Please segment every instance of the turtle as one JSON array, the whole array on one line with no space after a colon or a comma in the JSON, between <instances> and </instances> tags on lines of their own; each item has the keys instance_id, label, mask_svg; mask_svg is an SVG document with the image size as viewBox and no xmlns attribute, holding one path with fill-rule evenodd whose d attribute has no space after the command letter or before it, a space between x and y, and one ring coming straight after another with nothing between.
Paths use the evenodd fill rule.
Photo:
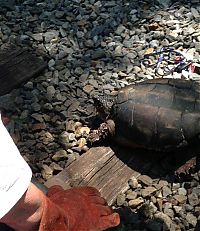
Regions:
<instances>
[{"instance_id":1,"label":"turtle","mask_svg":"<svg viewBox=\"0 0 200 231\"><path fill-rule=\"evenodd\" d=\"M88 139L93 142L109 135L119 143L128 147L139 147L159 151L169 151L181 147L185 147L196 139L198 139L200 134L200 83L191 80L175 79L161 78L163 79L157 79L147 80L126 86L118 90L117 94L114 96L103 95L95 98L95 105L104 121L96 131L91 133Z\"/></svg>"}]
</instances>

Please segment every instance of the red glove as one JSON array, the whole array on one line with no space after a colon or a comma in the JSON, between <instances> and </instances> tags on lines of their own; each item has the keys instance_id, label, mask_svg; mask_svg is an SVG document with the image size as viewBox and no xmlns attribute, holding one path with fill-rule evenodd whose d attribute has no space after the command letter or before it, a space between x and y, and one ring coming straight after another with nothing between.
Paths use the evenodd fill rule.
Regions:
<instances>
[{"instance_id":1,"label":"red glove","mask_svg":"<svg viewBox=\"0 0 200 231\"><path fill-rule=\"evenodd\" d=\"M112 209L108 206L104 198L101 197L99 192L95 188L89 187L81 187L73 188L68 190L64 190L59 186L54 186L49 189L48 193L48 197L45 197L43 214L40 225L39 231L102 231L120 224L120 218L118 213L113 213Z\"/></svg>"}]
</instances>

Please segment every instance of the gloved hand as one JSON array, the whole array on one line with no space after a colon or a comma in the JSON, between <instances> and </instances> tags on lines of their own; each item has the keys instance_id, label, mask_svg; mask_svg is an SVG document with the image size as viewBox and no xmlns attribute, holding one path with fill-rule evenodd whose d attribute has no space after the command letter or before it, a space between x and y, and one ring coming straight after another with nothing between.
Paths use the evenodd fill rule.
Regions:
<instances>
[{"instance_id":1,"label":"gloved hand","mask_svg":"<svg viewBox=\"0 0 200 231\"><path fill-rule=\"evenodd\" d=\"M40 224L39 231L102 231L120 224L120 218L118 213L113 213L112 209L108 206L104 198L101 197L99 191L94 188L90 187L81 187L73 188L68 190L64 190L59 186L52 186L49 190L44 202L43 209L44 207L42 218Z\"/></svg>"}]
</instances>

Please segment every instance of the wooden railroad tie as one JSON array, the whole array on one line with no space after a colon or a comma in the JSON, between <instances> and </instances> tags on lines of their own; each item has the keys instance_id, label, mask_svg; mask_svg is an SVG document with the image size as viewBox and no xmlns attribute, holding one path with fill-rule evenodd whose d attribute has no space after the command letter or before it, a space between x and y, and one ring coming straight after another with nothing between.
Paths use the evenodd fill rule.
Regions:
<instances>
[{"instance_id":1,"label":"wooden railroad tie","mask_svg":"<svg viewBox=\"0 0 200 231\"><path fill-rule=\"evenodd\" d=\"M102 196L108 201L108 204L112 204L118 194L126 190L128 185L128 181L132 176L138 177L140 174L129 167L121 161L109 147L96 147L92 148L68 166L65 169L55 176L49 179L45 184L48 187L55 185L60 185L64 188L67 189L74 186L92 186L96 188L100 191Z\"/></svg>"},{"instance_id":2,"label":"wooden railroad tie","mask_svg":"<svg viewBox=\"0 0 200 231\"><path fill-rule=\"evenodd\" d=\"M48 64L31 52L24 48L19 47L12 44L4 44L4 45L0 50L0 96L4 95L8 93L12 90L16 88L30 79L38 75L41 71L45 69L47 65Z\"/></svg>"}]
</instances>

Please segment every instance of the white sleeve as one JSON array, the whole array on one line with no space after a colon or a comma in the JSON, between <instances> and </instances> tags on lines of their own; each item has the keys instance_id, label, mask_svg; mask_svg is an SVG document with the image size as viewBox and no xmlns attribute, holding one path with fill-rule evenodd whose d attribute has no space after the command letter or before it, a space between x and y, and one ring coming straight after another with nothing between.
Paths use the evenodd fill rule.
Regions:
<instances>
[{"instance_id":1,"label":"white sleeve","mask_svg":"<svg viewBox=\"0 0 200 231\"><path fill-rule=\"evenodd\" d=\"M20 154L17 148L7 130L4 126L1 120L1 114L0 116L0 218L2 218L18 201L26 191L31 180L32 174L31 169Z\"/></svg>"}]
</instances>

